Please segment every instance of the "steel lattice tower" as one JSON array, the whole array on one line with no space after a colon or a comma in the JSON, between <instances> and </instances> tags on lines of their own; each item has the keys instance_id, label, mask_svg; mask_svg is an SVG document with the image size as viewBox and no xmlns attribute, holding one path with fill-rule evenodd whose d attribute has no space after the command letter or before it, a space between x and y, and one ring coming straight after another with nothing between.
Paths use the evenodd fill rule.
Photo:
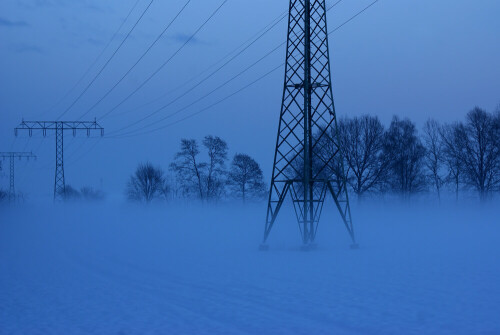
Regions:
<instances>
[{"instance_id":1,"label":"steel lattice tower","mask_svg":"<svg viewBox=\"0 0 500 335\"><path fill-rule=\"evenodd\" d=\"M15 158L18 158L20 160L23 158L29 159L32 158L36 159L36 155L30 152L0 152L0 157L4 159L9 157L10 162L9 167L10 165L9 182L9 201L13 201L14 200L16 196L15 191Z\"/></svg>"},{"instance_id":2,"label":"steel lattice tower","mask_svg":"<svg viewBox=\"0 0 500 335\"><path fill-rule=\"evenodd\" d=\"M56 122L55 125L55 137L56 153L55 157L56 167L55 172L54 195L54 200L63 200L65 195L65 188L64 165L64 126L62 122Z\"/></svg>"},{"instance_id":3,"label":"steel lattice tower","mask_svg":"<svg viewBox=\"0 0 500 335\"><path fill-rule=\"evenodd\" d=\"M346 185L332 91L325 0L290 0L287 41L285 77L279 125L263 242L263 248L288 193L290 194L304 245L308 245L315 241L318 224L326 195L330 192L355 247L356 246Z\"/></svg>"},{"instance_id":4,"label":"steel lattice tower","mask_svg":"<svg viewBox=\"0 0 500 335\"><path fill-rule=\"evenodd\" d=\"M51 130L55 131L56 166L54 188L54 201L60 201L64 200L66 192L65 186L64 165L64 132L70 129L75 137L78 130L86 130L87 136L90 136L91 131L99 130L102 137L104 134L104 129L98 124L96 120L92 121L25 121L23 120L19 126L15 128L15 133L16 137L19 130L28 130L30 137L32 134L33 130L42 130L43 136L46 136L47 130Z\"/></svg>"}]
</instances>

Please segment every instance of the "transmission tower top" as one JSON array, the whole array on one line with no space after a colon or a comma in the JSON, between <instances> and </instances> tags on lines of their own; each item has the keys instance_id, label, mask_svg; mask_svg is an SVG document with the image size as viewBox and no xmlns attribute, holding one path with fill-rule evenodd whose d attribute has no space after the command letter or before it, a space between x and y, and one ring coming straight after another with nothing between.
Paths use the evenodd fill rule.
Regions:
<instances>
[{"instance_id":1,"label":"transmission tower top","mask_svg":"<svg viewBox=\"0 0 500 335\"><path fill-rule=\"evenodd\" d=\"M32 136L33 130L41 130L43 135L46 136L47 130L55 131L56 157L56 167L54 189L54 200L64 200L66 195L65 190L64 161L64 135L65 131L71 130L75 137L78 130L85 130L88 136L90 136L91 131L99 130L102 137L104 134L104 128L99 125L96 120L92 121L26 121L23 119L19 126L15 128L15 134L17 137L18 131L28 131L30 137Z\"/></svg>"}]
</instances>

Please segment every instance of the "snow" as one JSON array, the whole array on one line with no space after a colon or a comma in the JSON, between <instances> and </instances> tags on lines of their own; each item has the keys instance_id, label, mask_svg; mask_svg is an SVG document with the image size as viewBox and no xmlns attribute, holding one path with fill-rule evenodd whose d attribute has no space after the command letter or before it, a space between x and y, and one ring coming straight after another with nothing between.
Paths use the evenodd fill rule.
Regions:
<instances>
[{"instance_id":1,"label":"snow","mask_svg":"<svg viewBox=\"0 0 500 335\"><path fill-rule=\"evenodd\" d=\"M0 209L0 334L331 334L500 334L500 232L499 209L493 205L480 207L422 204L413 206L378 203L354 205L353 216L360 249L351 251L349 239L332 206L325 208L318 236L318 249L311 251L301 251L298 229L291 209L285 207L270 237L268 251L259 251L264 222L265 204L250 205L190 206L179 204L143 207L107 204L82 206L26 206Z\"/></svg>"}]
</instances>

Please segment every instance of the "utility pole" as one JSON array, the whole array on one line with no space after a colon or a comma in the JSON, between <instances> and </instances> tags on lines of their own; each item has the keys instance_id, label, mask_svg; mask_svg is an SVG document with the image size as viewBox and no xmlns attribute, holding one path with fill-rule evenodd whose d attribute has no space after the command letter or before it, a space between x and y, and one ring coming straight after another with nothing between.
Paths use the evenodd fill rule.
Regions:
<instances>
[{"instance_id":1,"label":"utility pole","mask_svg":"<svg viewBox=\"0 0 500 335\"><path fill-rule=\"evenodd\" d=\"M325 0L290 0L287 39L285 76L279 126L278 130L263 242L261 249L267 249L266 242L286 197L290 194L300 230L302 241L306 248L312 246L316 236L318 225L326 195L330 193L351 239L353 248L357 247L355 240L342 157L332 90L329 56L328 36Z\"/></svg>"},{"instance_id":2,"label":"utility pole","mask_svg":"<svg viewBox=\"0 0 500 335\"><path fill-rule=\"evenodd\" d=\"M33 130L41 130L44 137L45 137L48 131L55 131L55 141L56 151L55 160L56 164L54 188L54 201L59 201L64 200L65 196L64 154L64 132L71 130L73 135L76 136L78 130L85 130L88 138L92 131L99 130L102 137L104 134L104 130L94 118L94 121L26 121L22 120L21 124L15 128L15 135L17 136L19 130L27 131L31 138Z\"/></svg>"},{"instance_id":3,"label":"utility pole","mask_svg":"<svg viewBox=\"0 0 500 335\"><path fill-rule=\"evenodd\" d=\"M18 158L20 160L25 157L28 161L31 157L32 158L36 159L36 157L33 153L29 152L0 152L0 157L3 159L9 158L10 162L9 193L9 202L13 201L15 198L15 158Z\"/></svg>"}]
</instances>

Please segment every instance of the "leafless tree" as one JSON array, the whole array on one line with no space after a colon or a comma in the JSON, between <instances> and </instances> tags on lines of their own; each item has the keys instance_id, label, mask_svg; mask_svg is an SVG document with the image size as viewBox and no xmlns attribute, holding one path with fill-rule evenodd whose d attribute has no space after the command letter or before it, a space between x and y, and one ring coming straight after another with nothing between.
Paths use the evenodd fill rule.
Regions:
<instances>
[{"instance_id":1,"label":"leafless tree","mask_svg":"<svg viewBox=\"0 0 500 335\"><path fill-rule=\"evenodd\" d=\"M204 182L205 178L206 164L198 162L199 149L196 140L192 139L181 139L181 149L175 156L175 161L170 166L171 170L175 173L177 179L183 191L182 192L185 196L191 193L195 192L202 201L205 198L206 192L204 192Z\"/></svg>"},{"instance_id":2,"label":"leafless tree","mask_svg":"<svg viewBox=\"0 0 500 335\"><path fill-rule=\"evenodd\" d=\"M451 184L453 184L456 200L458 200L458 198L460 187L463 181L463 171L462 156L459 137L460 135L458 130L459 126L456 122L455 124L445 125L441 127L440 134L442 145L442 157L447 173L444 182Z\"/></svg>"},{"instance_id":3,"label":"leafless tree","mask_svg":"<svg viewBox=\"0 0 500 335\"><path fill-rule=\"evenodd\" d=\"M163 170L159 168L155 168L152 164L148 163L144 164L140 164L136 170L135 174L132 175L128 183L126 192L129 200L136 201L142 201L149 203L155 199L163 197L166 185Z\"/></svg>"},{"instance_id":4,"label":"leafless tree","mask_svg":"<svg viewBox=\"0 0 500 335\"><path fill-rule=\"evenodd\" d=\"M257 162L249 156L245 154L236 154L233 159L228 177L228 183L232 189L233 193L245 203L246 199L256 197L261 197L265 192L265 187L262 170Z\"/></svg>"},{"instance_id":5,"label":"leafless tree","mask_svg":"<svg viewBox=\"0 0 500 335\"><path fill-rule=\"evenodd\" d=\"M483 201L494 191L499 187L500 183L500 118L477 107L467 114L466 123L460 123L457 128L457 135L458 144L461 149L461 159L463 166L465 179L468 184L477 190L482 201Z\"/></svg>"},{"instance_id":6,"label":"leafless tree","mask_svg":"<svg viewBox=\"0 0 500 335\"><path fill-rule=\"evenodd\" d=\"M347 180L356 195L360 198L367 192L374 191L383 185L387 172L387 168L389 161L383 153L384 141L384 128L378 118L366 115L358 118L346 119L340 120L339 125L340 139L343 156L350 175Z\"/></svg>"},{"instance_id":7,"label":"leafless tree","mask_svg":"<svg viewBox=\"0 0 500 335\"><path fill-rule=\"evenodd\" d=\"M226 171L225 170L225 163L227 160L227 153L228 147L226 142L217 136L206 136L203 141L203 144L207 150L208 154L208 158L206 180L206 189L205 193L208 199L219 199L224 191L224 187L225 183L224 179Z\"/></svg>"},{"instance_id":8,"label":"leafless tree","mask_svg":"<svg viewBox=\"0 0 500 335\"><path fill-rule=\"evenodd\" d=\"M444 150L441 135L442 132L441 127L437 121L429 118L424 125L423 138L426 149L425 160L425 164L429 172L432 183L436 189L438 200L441 201L441 187L443 183L442 173L443 157L443 152Z\"/></svg>"},{"instance_id":9,"label":"leafless tree","mask_svg":"<svg viewBox=\"0 0 500 335\"><path fill-rule=\"evenodd\" d=\"M423 161L425 154L425 149L417 135L417 131L415 126L409 119L401 120L395 115L385 136L384 147L384 154L390 162L389 166L390 173L388 181L393 191L407 197L414 193L424 190L426 186L426 180L423 168Z\"/></svg>"}]
</instances>

